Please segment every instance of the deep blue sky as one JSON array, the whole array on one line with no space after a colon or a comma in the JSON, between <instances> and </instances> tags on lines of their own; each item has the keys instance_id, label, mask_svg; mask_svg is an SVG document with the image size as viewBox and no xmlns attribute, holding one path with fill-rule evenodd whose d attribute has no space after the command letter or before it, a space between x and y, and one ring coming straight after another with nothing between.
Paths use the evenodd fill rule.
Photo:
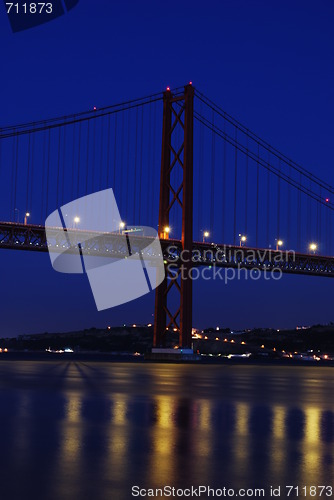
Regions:
<instances>
[{"instance_id":1,"label":"deep blue sky","mask_svg":"<svg viewBox=\"0 0 334 500\"><path fill-rule=\"evenodd\" d=\"M67 15L45 25L12 35L2 4L0 10L1 77L1 126L84 110L155 92L192 81L196 87L269 142L330 183L334 185L334 96L334 38L333 25L334 7L331 1L216 0L207 2L184 0L164 2L158 0L140 1L80 0L80 4ZM2 315L0 336L32 332L67 330L111 324L152 322L154 294L116 309L97 314L87 281L81 277L57 274L51 268L48 256L1 250L1 279L0 304ZM332 304L334 296L334 281L325 279L287 276L279 282L233 282L228 285L207 283L195 284L194 326L224 325L233 327L274 326L279 327L333 321Z\"/></svg>"}]
</instances>

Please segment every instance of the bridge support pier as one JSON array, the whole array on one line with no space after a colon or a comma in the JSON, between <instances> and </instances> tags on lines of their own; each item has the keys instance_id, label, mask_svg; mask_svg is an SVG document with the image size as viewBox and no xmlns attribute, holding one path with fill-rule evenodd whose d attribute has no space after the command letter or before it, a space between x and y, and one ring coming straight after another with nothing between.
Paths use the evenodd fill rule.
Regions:
<instances>
[{"instance_id":1,"label":"bridge support pier","mask_svg":"<svg viewBox=\"0 0 334 500\"><path fill-rule=\"evenodd\" d=\"M191 262L189 258L192 252L193 238L193 115L194 89L190 83L185 87L183 95L173 95L169 89L164 94L162 145L159 214L159 238L164 239L168 238L170 214L172 208L176 203L182 211L182 249L187 257L184 262L179 263L183 268L183 277L181 277L181 268L178 269L178 279L175 278L176 270L172 273L166 268L167 279L156 289L154 335L154 347L164 347L166 331L170 329L179 332L179 346L183 348L190 348L192 343L192 281L190 277ZM177 167L181 171L182 180L175 186L175 176L173 172ZM168 298L175 290L177 294L177 305L171 304ZM177 132L182 135L181 143L177 143Z\"/></svg>"}]
</instances>

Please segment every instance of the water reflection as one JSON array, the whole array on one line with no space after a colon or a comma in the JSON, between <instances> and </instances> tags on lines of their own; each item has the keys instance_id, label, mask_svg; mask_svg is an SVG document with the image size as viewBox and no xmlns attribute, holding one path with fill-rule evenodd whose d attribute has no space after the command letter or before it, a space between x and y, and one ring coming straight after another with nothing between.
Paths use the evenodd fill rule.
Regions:
<instances>
[{"instance_id":1,"label":"water reflection","mask_svg":"<svg viewBox=\"0 0 334 500\"><path fill-rule=\"evenodd\" d=\"M145 365L70 363L25 363L17 368L11 364L6 372L3 363L0 368L6 375L0 384L0 424L3 429L0 452L0 465L3 472L2 493L5 498L25 497L27 492L37 498L129 498L132 483L147 487L160 487L165 484L183 487L201 483L219 487L267 487L271 484L330 484L333 472L332 444L334 439L334 414L330 400L321 397L333 383L331 373L312 369L295 373L293 379L281 368L267 367L268 377L260 376L256 367L232 367L225 371L219 367L173 366ZM293 399L282 390L290 384L294 393Z\"/></svg>"}]
</instances>

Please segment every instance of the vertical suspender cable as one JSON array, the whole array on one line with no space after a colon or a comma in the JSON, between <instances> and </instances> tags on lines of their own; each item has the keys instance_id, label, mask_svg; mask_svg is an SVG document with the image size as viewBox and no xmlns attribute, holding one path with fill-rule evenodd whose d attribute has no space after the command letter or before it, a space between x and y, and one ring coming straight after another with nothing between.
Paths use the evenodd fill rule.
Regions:
<instances>
[{"instance_id":1,"label":"vertical suspender cable","mask_svg":"<svg viewBox=\"0 0 334 500\"><path fill-rule=\"evenodd\" d=\"M15 169L14 188L14 207L16 207L17 197L17 186L18 168L18 164L19 146L19 142L17 134L16 136L16 146L15 165Z\"/></svg>"},{"instance_id":2,"label":"vertical suspender cable","mask_svg":"<svg viewBox=\"0 0 334 500\"><path fill-rule=\"evenodd\" d=\"M72 152L72 171L71 190L71 200L75 199L74 198L74 184L75 184L74 180L75 162L75 141L76 137L75 132L76 128L76 124L74 122L73 129L73 133Z\"/></svg>"},{"instance_id":3,"label":"vertical suspender cable","mask_svg":"<svg viewBox=\"0 0 334 500\"><path fill-rule=\"evenodd\" d=\"M291 220L292 216L291 211L291 187L289 183L288 185L288 191L287 210L287 227L288 243L292 249L293 247L294 242L291 241ZM291 166L289 169L289 175L291 178Z\"/></svg>"},{"instance_id":4,"label":"vertical suspender cable","mask_svg":"<svg viewBox=\"0 0 334 500\"><path fill-rule=\"evenodd\" d=\"M215 185L215 135L216 134L212 133L211 155L211 190L210 217L210 230L213 231L214 229L214 217ZM214 126L214 111L212 111L212 118L213 128Z\"/></svg>"},{"instance_id":5,"label":"vertical suspender cable","mask_svg":"<svg viewBox=\"0 0 334 500\"><path fill-rule=\"evenodd\" d=\"M88 120L87 127L87 138L86 157L86 183L85 190L86 196L88 193L88 187L89 169L89 151L90 133L90 120Z\"/></svg>"},{"instance_id":6,"label":"vertical suspender cable","mask_svg":"<svg viewBox=\"0 0 334 500\"><path fill-rule=\"evenodd\" d=\"M34 160L35 140L35 134L33 134L32 137L32 142L31 161L31 173L30 192L30 201L28 207L28 212L31 212L32 210L33 191L34 181Z\"/></svg>"},{"instance_id":7,"label":"vertical suspender cable","mask_svg":"<svg viewBox=\"0 0 334 500\"><path fill-rule=\"evenodd\" d=\"M116 170L117 152L117 117L118 119L117 112L115 116L114 135L114 162L113 181L113 187L115 194L116 192Z\"/></svg>"},{"instance_id":8,"label":"vertical suspender cable","mask_svg":"<svg viewBox=\"0 0 334 500\"><path fill-rule=\"evenodd\" d=\"M152 225L152 222L149 217L149 197L152 196L152 188L153 190L152 183L152 104L150 104L149 107L148 130L148 196L145 197L146 203L146 223Z\"/></svg>"},{"instance_id":9,"label":"vertical suspender cable","mask_svg":"<svg viewBox=\"0 0 334 500\"><path fill-rule=\"evenodd\" d=\"M127 147L127 155L126 176L126 202L125 204L126 218L130 212L129 207L129 192L130 172L130 154L131 134L130 135L131 127L131 110L128 110L128 126Z\"/></svg>"},{"instance_id":10,"label":"vertical suspender cable","mask_svg":"<svg viewBox=\"0 0 334 500\"><path fill-rule=\"evenodd\" d=\"M107 173L106 171L107 178L106 180L107 184L107 188L109 188L109 183L110 165L110 125L111 117L109 113L108 118L108 122L107 141Z\"/></svg>"},{"instance_id":11,"label":"vertical suspender cable","mask_svg":"<svg viewBox=\"0 0 334 500\"><path fill-rule=\"evenodd\" d=\"M27 172L26 192L25 211L26 212L27 212L29 207L29 193L30 173L30 169L31 149L31 133L29 133L28 138L28 153Z\"/></svg>"},{"instance_id":12,"label":"vertical suspender cable","mask_svg":"<svg viewBox=\"0 0 334 500\"><path fill-rule=\"evenodd\" d=\"M79 128L79 134L78 153L78 163L77 182L77 197L79 197L80 187L80 170L81 152L81 123L80 121Z\"/></svg>"},{"instance_id":13,"label":"vertical suspender cable","mask_svg":"<svg viewBox=\"0 0 334 500\"><path fill-rule=\"evenodd\" d=\"M280 192L281 180L280 176L278 176L277 181L277 231L276 238L281 239L281 237L280 230L281 232L280 223L280 213L281 209L280 205L281 201L281 194ZM281 171L281 161L279 158L279 174Z\"/></svg>"},{"instance_id":14,"label":"vertical suspender cable","mask_svg":"<svg viewBox=\"0 0 334 500\"><path fill-rule=\"evenodd\" d=\"M13 220L15 223L16 217L16 215L14 203L14 187L15 167L15 153L16 135L13 135L13 141L12 145L13 145L12 155L12 159L11 180L11 200L10 220Z\"/></svg>"},{"instance_id":15,"label":"vertical suspender cable","mask_svg":"<svg viewBox=\"0 0 334 500\"><path fill-rule=\"evenodd\" d=\"M307 200L307 232L306 236L309 243L310 242L312 238L312 213L311 209L312 205L312 201L310 197L308 195ZM310 182L310 190L311 188L311 180Z\"/></svg>"},{"instance_id":16,"label":"vertical suspender cable","mask_svg":"<svg viewBox=\"0 0 334 500\"><path fill-rule=\"evenodd\" d=\"M326 227L325 231L326 237L326 255L330 255L329 237L330 232L329 221L329 209L326 209L325 212L326 221L325 223Z\"/></svg>"},{"instance_id":17,"label":"vertical suspender cable","mask_svg":"<svg viewBox=\"0 0 334 500\"><path fill-rule=\"evenodd\" d=\"M2 143L3 145L1 138L0 141L0 179L1 179L2 163Z\"/></svg>"},{"instance_id":18,"label":"vertical suspender cable","mask_svg":"<svg viewBox=\"0 0 334 500\"><path fill-rule=\"evenodd\" d=\"M248 138L247 136L246 151L246 163L245 188L245 232L246 236L248 232L248 191L249 171L249 166L248 147Z\"/></svg>"},{"instance_id":19,"label":"vertical suspender cable","mask_svg":"<svg viewBox=\"0 0 334 500\"><path fill-rule=\"evenodd\" d=\"M233 244L236 245L236 231L237 211L237 179L238 175L237 168L237 129L235 126L235 166L234 164L235 169L234 190L234 214L233 235Z\"/></svg>"},{"instance_id":20,"label":"vertical suspender cable","mask_svg":"<svg viewBox=\"0 0 334 500\"><path fill-rule=\"evenodd\" d=\"M300 251L301 251L301 192L299 188L297 195L297 250ZM299 187L300 186L301 187L302 182L302 178L300 173Z\"/></svg>"},{"instance_id":21,"label":"vertical suspender cable","mask_svg":"<svg viewBox=\"0 0 334 500\"><path fill-rule=\"evenodd\" d=\"M318 223L317 221L318 229L318 239L319 245L321 245L322 231L322 219L321 215L322 211L322 205L319 201L318 206L318 211L317 209L318 217ZM320 186L319 193L319 199L322 200L322 190Z\"/></svg>"},{"instance_id":22,"label":"vertical suspender cable","mask_svg":"<svg viewBox=\"0 0 334 500\"><path fill-rule=\"evenodd\" d=\"M315 231L317 243L318 245L320 244L319 229L319 212L320 204L318 201L316 206L317 206L315 219L316 223L316 231Z\"/></svg>"},{"instance_id":23,"label":"vertical suspender cable","mask_svg":"<svg viewBox=\"0 0 334 500\"><path fill-rule=\"evenodd\" d=\"M267 174L267 201L266 216L267 214L266 223L266 245L270 247L270 237L269 233L270 221L270 172L268 169ZM270 151L268 154L268 168L270 165Z\"/></svg>"},{"instance_id":24,"label":"vertical suspender cable","mask_svg":"<svg viewBox=\"0 0 334 500\"><path fill-rule=\"evenodd\" d=\"M195 156L196 160L196 174L194 174L194 181L196 178L196 186L194 183L194 192L196 192L194 204L194 207L196 215L196 226L194 234L194 239L200 241L201 235L201 229L199 225L199 208L198 204L199 196L199 192L201 188L199 181L200 173L199 150ZM200 142L200 126L196 128L197 136L194 143L199 146Z\"/></svg>"},{"instance_id":25,"label":"vertical suspender cable","mask_svg":"<svg viewBox=\"0 0 334 500\"><path fill-rule=\"evenodd\" d=\"M61 136L61 127L59 127L58 130L58 143L57 170L57 176L56 195L56 205L58 209L59 203L59 191L60 171L60 156Z\"/></svg>"},{"instance_id":26,"label":"vertical suspender cable","mask_svg":"<svg viewBox=\"0 0 334 500\"><path fill-rule=\"evenodd\" d=\"M103 170L103 160L104 132L105 129L104 124L104 122L105 120L103 116L101 119L101 123L100 128L101 126L100 141L100 173L99 186L99 190L103 189L102 188Z\"/></svg>"},{"instance_id":27,"label":"vertical suspender cable","mask_svg":"<svg viewBox=\"0 0 334 500\"><path fill-rule=\"evenodd\" d=\"M259 165L260 147L258 142L257 161L257 179L256 184L257 182L256 195L256 246L258 249L259 245Z\"/></svg>"},{"instance_id":28,"label":"vertical suspender cable","mask_svg":"<svg viewBox=\"0 0 334 500\"><path fill-rule=\"evenodd\" d=\"M64 203L64 198L65 178L65 173L66 153L66 141L67 129L67 125L64 126L63 145L63 153L62 172L62 179L61 198L61 205L65 204Z\"/></svg>"},{"instance_id":29,"label":"vertical suspender cable","mask_svg":"<svg viewBox=\"0 0 334 500\"><path fill-rule=\"evenodd\" d=\"M135 225L137 219L136 214L136 209L137 189L136 191L137 183L137 159L138 139L138 108L137 106L136 113L136 119L135 140L135 156L134 177L134 200L133 211L134 209L133 216L133 222Z\"/></svg>"},{"instance_id":30,"label":"vertical suspender cable","mask_svg":"<svg viewBox=\"0 0 334 500\"><path fill-rule=\"evenodd\" d=\"M96 118L94 118L93 121L93 139L92 158L92 190L94 193L95 189L95 166L96 146Z\"/></svg>"},{"instance_id":31,"label":"vertical suspender cable","mask_svg":"<svg viewBox=\"0 0 334 500\"><path fill-rule=\"evenodd\" d=\"M113 182L113 188L116 195L116 171L117 153L117 112L115 116L114 139L114 163Z\"/></svg>"},{"instance_id":32,"label":"vertical suspender cable","mask_svg":"<svg viewBox=\"0 0 334 500\"><path fill-rule=\"evenodd\" d=\"M123 215L124 207L124 201L123 192L124 188L123 184L124 170L123 172L124 166L124 137L125 131L124 133L125 121L125 113L123 110L121 117L122 122L121 123L121 148L120 155L121 153L120 166L120 192L119 196L120 196L119 200L120 204L121 215Z\"/></svg>"},{"instance_id":33,"label":"vertical suspender cable","mask_svg":"<svg viewBox=\"0 0 334 500\"><path fill-rule=\"evenodd\" d=\"M45 129L44 128L43 137L43 145L42 164L43 168L42 173L42 186L41 193L44 193L45 175L45 168L46 162L45 164L46 156L46 138L47 134ZM40 222L43 223L43 216L44 202L44 198L42 195L41 200L41 218Z\"/></svg>"},{"instance_id":34,"label":"vertical suspender cable","mask_svg":"<svg viewBox=\"0 0 334 500\"><path fill-rule=\"evenodd\" d=\"M332 216L333 212L331 211L327 211L329 212L328 223L329 224L328 228L329 242L328 241L329 245L328 255L332 255L332 238L331 234L332 222L333 217Z\"/></svg>"},{"instance_id":35,"label":"vertical suspender cable","mask_svg":"<svg viewBox=\"0 0 334 500\"><path fill-rule=\"evenodd\" d=\"M0 177L1 179L2 163L2 146L3 144L1 139L0 142ZM9 204L9 210L10 208L10 202ZM8 219L11 220L11 218ZM3 182L2 183L3 185Z\"/></svg>"},{"instance_id":36,"label":"vertical suspender cable","mask_svg":"<svg viewBox=\"0 0 334 500\"><path fill-rule=\"evenodd\" d=\"M140 224L141 222L141 208L142 200L141 196L142 186L142 179L143 159L143 141L144 121L144 108L142 105L141 122L141 128L140 149L140 163L139 184L139 211L138 220Z\"/></svg>"},{"instance_id":37,"label":"vertical suspender cable","mask_svg":"<svg viewBox=\"0 0 334 500\"><path fill-rule=\"evenodd\" d=\"M199 231L204 231L205 229L203 226L203 199L204 177L204 127L201 123L199 126L200 130L199 145L199 181L198 204L198 221ZM202 102L201 107L202 109Z\"/></svg>"},{"instance_id":38,"label":"vertical suspender cable","mask_svg":"<svg viewBox=\"0 0 334 500\"><path fill-rule=\"evenodd\" d=\"M225 245L226 241L225 239L226 237L225 231L226 209L226 142L223 138L223 176L222 197L222 241ZM224 122L224 131L225 133L226 124L225 119Z\"/></svg>"},{"instance_id":39,"label":"vertical suspender cable","mask_svg":"<svg viewBox=\"0 0 334 500\"><path fill-rule=\"evenodd\" d=\"M48 134L48 147L47 170L46 189L46 217L48 214L48 205L49 189L49 185L50 165L50 159L51 139L51 130L49 127Z\"/></svg>"},{"instance_id":40,"label":"vertical suspender cable","mask_svg":"<svg viewBox=\"0 0 334 500\"><path fill-rule=\"evenodd\" d=\"M157 140L156 136L157 134L156 130L157 114L157 103L154 103L153 124L153 166L152 183L151 204L152 209L151 207L152 220L155 207L155 194L158 189L156 189L155 184L156 171L158 168L158 163L156 160L156 146ZM157 222L157 218L153 220Z\"/></svg>"}]
</instances>

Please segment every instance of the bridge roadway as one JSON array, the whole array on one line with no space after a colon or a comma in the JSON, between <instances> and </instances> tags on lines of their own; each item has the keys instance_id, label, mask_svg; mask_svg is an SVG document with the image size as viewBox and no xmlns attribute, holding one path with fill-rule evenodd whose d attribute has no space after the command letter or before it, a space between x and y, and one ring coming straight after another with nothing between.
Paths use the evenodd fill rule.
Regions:
<instances>
[{"instance_id":1,"label":"bridge roadway","mask_svg":"<svg viewBox=\"0 0 334 500\"><path fill-rule=\"evenodd\" d=\"M243 247L205 242L193 242L192 266L213 266L225 268L256 270L264 272L280 272L294 274L329 277L334 277L334 257L298 253L291 251ZM65 233L62 228L47 228L49 239L49 247L46 238L45 226L7 222L0 222L0 248L6 249L45 252L50 251L60 253L69 248ZM80 241L83 254L119 259L129 254L124 236L117 233L104 233L74 229L66 230L71 236L71 243ZM161 240L165 264L172 264L177 266L190 257L187 253L182 254L181 240ZM153 238L131 235L131 243L135 243L143 253Z\"/></svg>"}]
</instances>

